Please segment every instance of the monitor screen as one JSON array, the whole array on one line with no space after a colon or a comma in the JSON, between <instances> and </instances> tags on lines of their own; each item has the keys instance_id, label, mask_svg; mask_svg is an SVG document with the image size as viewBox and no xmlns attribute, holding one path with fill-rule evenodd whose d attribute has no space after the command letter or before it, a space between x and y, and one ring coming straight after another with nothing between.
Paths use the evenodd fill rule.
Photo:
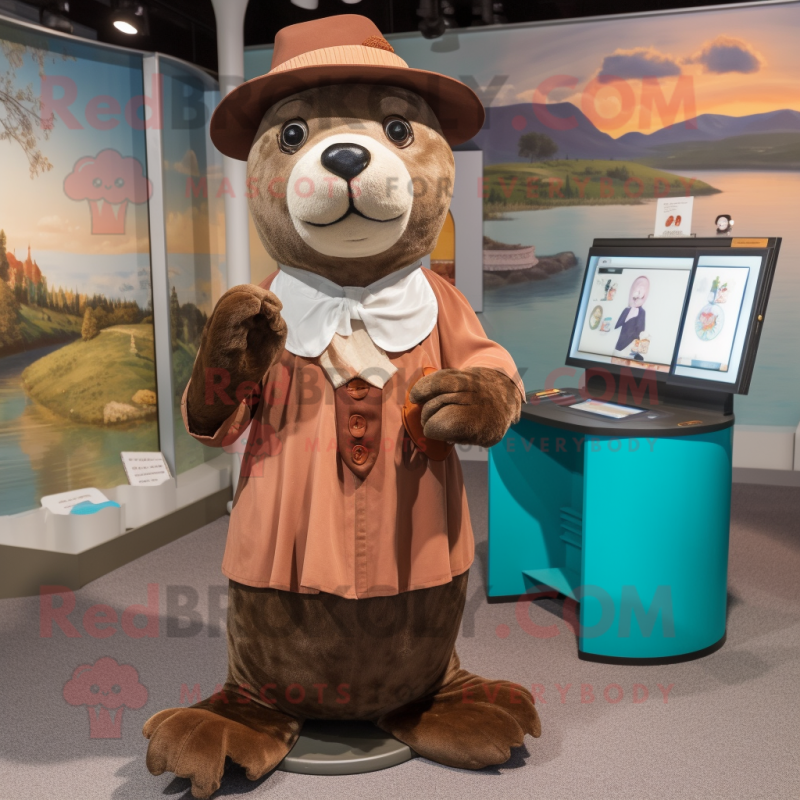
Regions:
<instances>
[{"instance_id":1,"label":"monitor screen","mask_svg":"<svg viewBox=\"0 0 800 800\"><path fill-rule=\"evenodd\" d=\"M763 260L762 256L722 256L700 255L694 276L688 302L674 373L679 376L730 383L735 383L738 375L759 275Z\"/></svg>"},{"instance_id":2,"label":"monitor screen","mask_svg":"<svg viewBox=\"0 0 800 800\"><path fill-rule=\"evenodd\" d=\"M569 351L568 363L624 368L654 371L670 382L708 386L719 389L730 386L729 391L746 391L757 339L750 336L756 303L765 304L762 287L768 288L775 260L768 261L767 250L723 253L721 248L677 246L668 249L655 244L637 248L620 246L618 255L606 247L591 250ZM749 363L744 362L751 349Z\"/></svg>"},{"instance_id":3,"label":"monitor screen","mask_svg":"<svg viewBox=\"0 0 800 800\"><path fill-rule=\"evenodd\" d=\"M595 362L667 372L671 371L678 336L680 331L684 305L694 263L693 256L592 256L578 316L579 320L570 353L573 357Z\"/></svg>"}]
</instances>

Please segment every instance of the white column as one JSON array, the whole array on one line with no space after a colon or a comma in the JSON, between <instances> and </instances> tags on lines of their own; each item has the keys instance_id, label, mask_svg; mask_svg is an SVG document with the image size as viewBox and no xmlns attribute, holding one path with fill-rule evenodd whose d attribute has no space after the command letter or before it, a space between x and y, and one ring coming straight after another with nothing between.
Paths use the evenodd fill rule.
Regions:
<instances>
[{"instance_id":1,"label":"white column","mask_svg":"<svg viewBox=\"0 0 800 800\"><path fill-rule=\"evenodd\" d=\"M226 229L226 255L228 286L251 283L249 251L249 214L246 193L246 163L223 156L223 174L233 188L234 197L227 192L224 197ZM223 97L244 81L244 40L243 29L245 13L249 0L212 0L216 18L220 92ZM232 456L232 484L235 493L239 481L241 457L238 453ZM229 514L233 505L230 501L228 507Z\"/></svg>"},{"instance_id":2,"label":"white column","mask_svg":"<svg viewBox=\"0 0 800 800\"><path fill-rule=\"evenodd\" d=\"M250 282L249 231L248 205L246 195L246 163L223 156L223 175L229 182L235 196L226 193L224 197L226 228L226 255L228 287ZM218 55L218 66L220 90L223 97L244 81L244 41L243 28L245 13L249 0L212 0L216 18Z\"/></svg>"}]
</instances>

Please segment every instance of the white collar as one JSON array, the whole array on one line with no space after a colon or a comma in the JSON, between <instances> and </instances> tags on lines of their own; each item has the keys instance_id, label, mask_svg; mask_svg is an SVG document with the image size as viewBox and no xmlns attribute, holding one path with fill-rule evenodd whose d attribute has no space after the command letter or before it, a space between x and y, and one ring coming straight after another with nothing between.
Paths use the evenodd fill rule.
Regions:
<instances>
[{"instance_id":1,"label":"white collar","mask_svg":"<svg viewBox=\"0 0 800 800\"><path fill-rule=\"evenodd\" d=\"M269 288L283 303L282 314L288 329L286 349L293 354L308 358L316 358L324 352L336 333L348 337L352 332L351 319L361 319L373 342L387 352L401 352L416 346L432 332L438 318L438 304L434 293L419 264L414 264L384 277L366 287L343 287L317 274L293 267L282 266Z\"/></svg>"}]
</instances>

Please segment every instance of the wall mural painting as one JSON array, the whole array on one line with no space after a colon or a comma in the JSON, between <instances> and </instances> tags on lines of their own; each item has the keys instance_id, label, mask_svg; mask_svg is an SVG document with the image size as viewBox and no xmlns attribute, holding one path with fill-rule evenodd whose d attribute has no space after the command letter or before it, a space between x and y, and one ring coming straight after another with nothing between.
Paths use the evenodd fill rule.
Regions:
<instances>
[{"instance_id":1,"label":"wall mural painting","mask_svg":"<svg viewBox=\"0 0 800 800\"><path fill-rule=\"evenodd\" d=\"M484 213L484 328L513 353L529 389L541 388L553 371L563 366L588 249L594 237L644 237L653 233L656 197L694 195L693 231L699 236L716 236L719 215L734 219L736 236L784 236L783 246L750 394L735 401L738 422L792 427L800 423L800 362L796 355L796 308L800 298L800 235L794 217L800 197L800 89L800 53L795 32L800 24L800 3L786 4L453 33L433 42L412 34L389 37L397 54L416 67L446 73L467 82L478 92L489 112L483 131L469 144L484 151L484 181L474 189L482 194ZM266 51L249 52L248 75L255 74ZM558 385L570 385L570 376L561 376Z\"/></svg>"},{"instance_id":2,"label":"wall mural painting","mask_svg":"<svg viewBox=\"0 0 800 800\"><path fill-rule=\"evenodd\" d=\"M458 77L478 93L488 111L482 132L463 147L483 150L484 178L476 188L483 201L484 328L512 352L528 389L541 388L561 368L558 385L574 385L578 377L562 374L588 248L595 237L645 237L654 231L656 198L694 195L694 232L699 236L716 236L721 215L735 221L737 236L784 236L784 240L750 394L736 400L737 422L793 427L800 423L800 362L795 355L796 307L800 299L800 238L793 212L800 198L800 94L797 81L800 64L795 32L800 24L800 2L596 20L451 32L433 41L412 33L388 36L396 53L413 66ZM245 60L247 78L269 71L272 47L248 49Z\"/></svg>"},{"instance_id":3,"label":"wall mural painting","mask_svg":"<svg viewBox=\"0 0 800 800\"><path fill-rule=\"evenodd\" d=\"M107 487L126 482L119 455L120 450L158 450L147 199L153 190L145 168L142 57L122 54L0 23L0 157L3 177L0 187L0 516L34 509L43 495L86 486Z\"/></svg>"}]
</instances>

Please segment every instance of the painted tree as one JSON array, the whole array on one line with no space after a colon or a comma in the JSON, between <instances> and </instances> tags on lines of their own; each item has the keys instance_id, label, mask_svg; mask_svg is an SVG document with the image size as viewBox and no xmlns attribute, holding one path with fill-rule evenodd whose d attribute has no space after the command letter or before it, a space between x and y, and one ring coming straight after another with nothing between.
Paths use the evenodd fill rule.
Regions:
<instances>
[{"instance_id":1,"label":"painted tree","mask_svg":"<svg viewBox=\"0 0 800 800\"><path fill-rule=\"evenodd\" d=\"M45 76L45 62L49 59L55 60L46 50L0 39L0 50L9 67L0 74L0 140L16 143L23 151L28 161L31 178L50 170L53 166L40 149L40 142L48 138L54 125L54 114L43 117L41 99L31 83L24 86L17 84L17 72L23 65L27 55L38 69L40 80ZM69 57L60 56L63 60Z\"/></svg>"},{"instance_id":2,"label":"painted tree","mask_svg":"<svg viewBox=\"0 0 800 800\"><path fill-rule=\"evenodd\" d=\"M552 138L545 134L534 132L529 132L522 135L519 140L518 147L518 153L520 157L528 157L531 164L535 160L545 160L550 158L558 152L558 146Z\"/></svg>"},{"instance_id":3,"label":"painted tree","mask_svg":"<svg viewBox=\"0 0 800 800\"><path fill-rule=\"evenodd\" d=\"M4 281L0 281L0 348L15 348L23 343L19 313L19 307L12 291Z\"/></svg>"},{"instance_id":4,"label":"painted tree","mask_svg":"<svg viewBox=\"0 0 800 800\"><path fill-rule=\"evenodd\" d=\"M7 241L5 231L0 228L0 280L4 282L8 282L9 276L9 264L7 256Z\"/></svg>"},{"instance_id":5,"label":"painted tree","mask_svg":"<svg viewBox=\"0 0 800 800\"><path fill-rule=\"evenodd\" d=\"M177 349L179 336L182 331L181 309L175 286L173 286L171 291L170 300L170 316L171 344L172 350Z\"/></svg>"},{"instance_id":6,"label":"painted tree","mask_svg":"<svg viewBox=\"0 0 800 800\"><path fill-rule=\"evenodd\" d=\"M91 307L87 307L85 312L82 326L81 335L83 341L88 341L94 338L98 335L99 329L96 317Z\"/></svg>"}]
</instances>

